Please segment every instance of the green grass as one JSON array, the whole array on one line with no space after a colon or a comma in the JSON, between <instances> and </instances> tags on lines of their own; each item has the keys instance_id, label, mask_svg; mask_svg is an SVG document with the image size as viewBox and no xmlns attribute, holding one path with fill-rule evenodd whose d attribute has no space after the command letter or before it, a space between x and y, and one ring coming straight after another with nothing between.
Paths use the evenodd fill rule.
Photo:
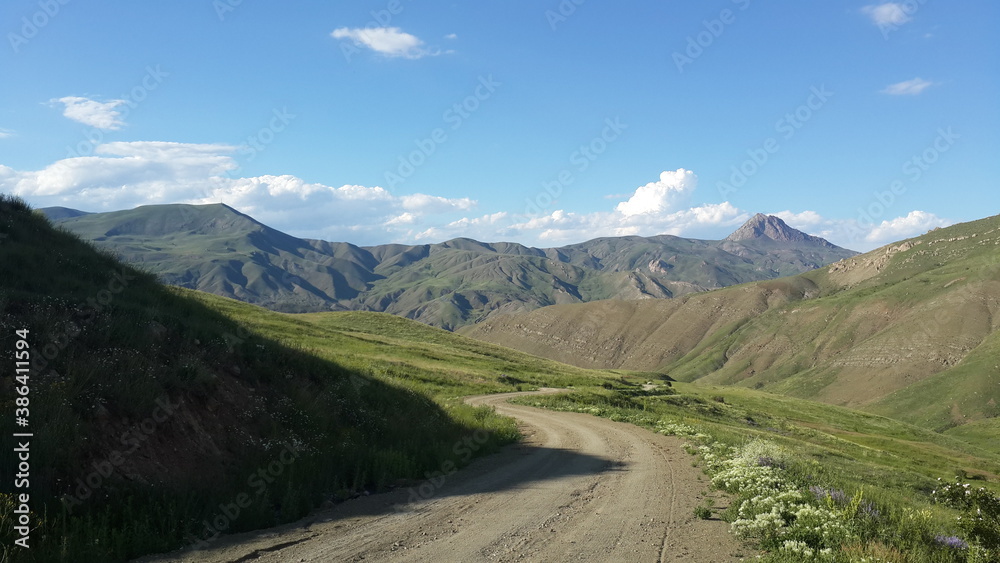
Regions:
<instances>
[{"instance_id":1,"label":"green grass","mask_svg":"<svg viewBox=\"0 0 1000 563\"><path fill-rule=\"evenodd\" d=\"M866 529L883 545L868 553L863 546L844 546L845 552L872 555L883 547L887 555L895 550L904 555L899 561L966 561L940 549L933 539L936 534L960 534L956 518L961 512L935 503L931 492L942 485L937 479L948 481L957 476L1000 493L1000 454L993 448L987 448L959 439L960 435L942 434L886 417L825 404L737 387L712 387L678 382L645 392L636 385L647 378L633 373L610 389L587 387L568 394L516 399L519 403L555 409L589 413L670 433L685 435L695 442L719 448L738 447L755 440L764 440L791 453L787 477L803 490L812 485L845 491L848 497L862 491L865 500L874 503L884 516L876 528ZM768 555L770 561L797 561L802 559L789 559L775 551ZM703 518L707 507L700 507L698 516ZM972 435L985 436L986 427Z\"/></svg>"},{"instance_id":2,"label":"green grass","mask_svg":"<svg viewBox=\"0 0 1000 563\"><path fill-rule=\"evenodd\" d=\"M813 286L812 298L776 304L763 313L742 318L736 326L711 333L684 354L658 367L677 379L712 384L738 385L792 396L849 405L939 431L1000 416L1000 399L994 391L1000 382L1000 337L994 328L990 311L1000 281L1000 255L996 251L1000 238L1000 216L940 229L910 240L914 244L885 260L884 249L852 259L853 273L832 273L826 267L779 281ZM741 287L721 289L717 295L735 299ZM755 288L779 282L757 282Z\"/></svg>"},{"instance_id":3,"label":"green grass","mask_svg":"<svg viewBox=\"0 0 1000 563\"><path fill-rule=\"evenodd\" d=\"M213 295L161 286L152 275L130 268L50 225L17 200L1 197L0 206L0 338L0 352L13 349L13 329L29 328L37 351L54 342L58 351L32 379L32 492L36 547L30 552L0 552L0 557L13 561L115 561L183 546L204 535L200 521L218 516L219 507L247 489L248 475L274 462L286 442L302 446L301 454L226 529L231 533L294 520L324 502L412 483L455 459L454 444L476 430L489 432L490 442L478 452L484 454L518 438L513 421L461 402L465 395L552 386L575 387L573 395L526 398L525 402L569 410L582 410L654 428L665 423L694 426L720 444L738 445L762 437L796 453L796 478L865 494L887 510L930 510L926 527L948 532L956 512L929 502L936 478L962 474L996 491L1000 466L995 419L978 421L940 433L878 415L746 389L678 383L643 392L638 383L659 380L659 373L584 370L477 341L387 314L353 312L294 315L277 313ZM162 423L140 452L70 512L60 501L114 450L123 448L118 436L150 415L160 399L184 404L179 414ZM11 546L12 483L0 482L0 542ZM116 275L128 277L128 284L98 308L91 301L112 285ZM5 379L1 410L11 412L13 395ZM10 455L0 460L4 475L14 473ZM741 330L734 326L715 335L722 342ZM0 449L10 451L14 446L9 435L0 435Z\"/></svg>"},{"instance_id":4,"label":"green grass","mask_svg":"<svg viewBox=\"0 0 1000 563\"><path fill-rule=\"evenodd\" d=\"M230 532L260 528L298 519L323 502L416 482L450 462L460 465L468 459L456 459L455 444L480 430L490 438L476 453L482 455L518 438L514 423L487 408L464 405L459 396L535 387L540 383L566 385L596 381L601 375L479 343L388 315L351 313L296 317L201 293L161 286L152 275L127 266L67 233L58 231L16 199L1 197L0 202L0 349L14 350L15 330L29 329L34 358L49 357L30 377L30 430L35 434L31 454L32 550L0 552L6 561L116 561L184 546L208 535L201 521L218 516L219 508L247 490L250 477L262 468L277 467L282 470L224 530ZM0 521L10 521L13 481L0 482ZM4 378L0 411L13 414L14 396L10 379ZM177 404L176 413L154 424L158 400ZM274 465L287 444L295 445L300 454L288 466ZM135 449L125 439L147 422L152 428ZM103 476L93 474L125 451L122 467ZM14 456L1 457L2 474L15 474ZM4 550L13 545L12 528L0 526ZM9 432L0 436L0 449L9 452L16 446ZM90 477L96 485L79 488Z\"/></svg>"}]
</instances>

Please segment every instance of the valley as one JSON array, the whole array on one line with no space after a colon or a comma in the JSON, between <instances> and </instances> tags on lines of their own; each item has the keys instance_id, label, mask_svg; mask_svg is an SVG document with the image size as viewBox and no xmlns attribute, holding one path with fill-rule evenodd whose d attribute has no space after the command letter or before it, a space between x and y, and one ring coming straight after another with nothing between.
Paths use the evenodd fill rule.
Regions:
<instances>
[{"instance_id":1,"label":"valley","mask_svg":"<svg viewBox=\"0 0 1000 563\"><path fill-rule=\"evenodd\" d=\"M1000 563L1000 159L999 2L869 2L501 2L90 2L6 0L2 11L10 49L0 56L9 85L0 91L0 513L0 563L390 563Z\"/></svg>"},{"instance_id":2,"label":"valley","mask_svg":"<svg viewBox=\"0 0 1000 563\"><path fill-rule=\"evenodd\" d=\"M933 538L954 533L992 550L989 534L955 524L968 508L939 499L940 479L982 486L984 503L1000 490L1000 457L989 412L943 430L899 414L892 418L810 400L795 392L718 380L732 351L718 355L712 347L784 310L786 316L808 303L865 312L869 296L897 295L888 281L909 284L912 311L964 286L971 297L993 271L987 261L979 274L969 264L989 256L995 219L928 234L935 238L857 257L805 274L659 300L598 302L546 308L481 323L468 331L494 326L497 320L550 318L553 328L578 319L577 332L555 339L536 332L533 344L569 346L565 364L384 313L361 311L285 314L204 292L170 287L60 230L15 200L3 200L3 235L0 303L6 325L29 327L38 347L61 334L76 334L34 375L33 418L42 461L33 496L42 539L27 561L191 560L210 561L363 558L374 560L432 560L461 551L469 560L548 559L576 549L592 558L658 561L677 554L701 561L731 561L759 554L784 562L799 545L783 543L788 536L852 557L898 554L902 560L959 561ZM794 513L813 514L833 535L813 537L790 516L761 529L746 527L767 506L758 504L760 479L769 480ZM79 487L121 447L119 436L142 423L160 403L178 406L135 451L92 487ZM89 299L117 278L129 282L98 310ZM654 341L684 336L668 370ZM596 307L632 311L628 317L573 315ZM679 321L687 314L686 331L660 328L656 321ZM649 335L636 345L617 322ZM970 396L989 390L969 371ZM7 491L0 491L4 521L11 521ZM604 354L619 364L587 368ZM784 350L795 350L801 340L788 334ZM587 340L604 329L620 336ZM941 258L962 272L938 270ZM928 247L937 255L905 254ZM807 335L802 324L787 328Z\"/></svg>"},{"instance_id":3,"label":"valley","mask_svg":"<svg viewBox=\"0 0 1000 563\"><path fill-rule=\"evenodd\" d=\"M420 245L391 244L368 247L292 237L221 204L201 206L181 205L147 206L120 212L88 213L62 208L41 209L56 224L157 275L166 284L208 292L285 312L313 312L335 310L361 310L391 313L450 330L499 315L553 305L608 299L663 299L756 280L769 279L807 271L856 254L788 227L778 218L758 214L724 241L709 241L665 235L654 237L607 237L557 248L535 248L513 243L485 243L465 238Z\"/></svg>"},{"instance_id":4,"label":"valley","mask_svg":"<svg viewBox=\"0 0 1000 563\"><path fill-rule=\"evenodd\" d=\"M777 280L752 283L674 299L637 303L610 301L552 307L494 319L460 330L464 334L583 367L658 371L681 381L741 386L862 409L944 432L955 431L970 439L981 424L985 431L975 440L987 447L995 447L988 423L998 415L996 391L1000 382L1000 368L996 366L1000 303L1000 218L994 217L941 229L809 272Z\"/></svg>"}]
</instances>

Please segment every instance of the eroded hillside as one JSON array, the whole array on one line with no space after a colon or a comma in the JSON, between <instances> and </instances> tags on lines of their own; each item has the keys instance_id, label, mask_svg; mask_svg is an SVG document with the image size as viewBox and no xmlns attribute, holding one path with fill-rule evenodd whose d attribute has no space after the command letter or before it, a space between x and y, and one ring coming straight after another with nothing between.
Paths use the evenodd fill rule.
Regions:
<instances>
[{"instance_id":1,"label":"eroded hillside","mask_svg":"<svg viewBox=\"0 0 1000 563\"><path fill-rule=\"evenodd\" d=\"M869 410L941 430L997 416L997 389L1000 382L1000 335L1000 218L993 217L934 231L794 277L742 285L668 301L630 303L611 301L546 308L524 314L499 317L463 330L464 334L582 366L658 370L682 380L740 385Z\"/></svg>"}]
</instances>

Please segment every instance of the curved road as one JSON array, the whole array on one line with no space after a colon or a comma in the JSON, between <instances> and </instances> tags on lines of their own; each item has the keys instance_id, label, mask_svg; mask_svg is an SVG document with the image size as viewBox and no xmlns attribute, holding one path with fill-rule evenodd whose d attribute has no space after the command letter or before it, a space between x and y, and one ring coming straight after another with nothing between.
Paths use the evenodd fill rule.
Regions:
<instances>
[{"instance_id":1,"label":"curved road","mask_svg":"<svg viewBox=\"0 0 1000 563\"><path fill-rule=\"evenodd\" d=\"M444 466L440 476L414 487L348 501L296 523L269 530L225 537L203 551L175 553L142 560L147 562L184 561L204 563L271 562L497 562L520 561L553 562L738 562L745 553L720 520L699 520L692 514L706 492L708 480L681 447L681 440L591 415L550 411L506 403L508 399L528 392L469 397L470 404L487 404L518 419L526 439L455 472ZM459 456L476 446L475 435L456 448ZM716 497L717 506L725 501Z\"/></svg>"}]
</instances>

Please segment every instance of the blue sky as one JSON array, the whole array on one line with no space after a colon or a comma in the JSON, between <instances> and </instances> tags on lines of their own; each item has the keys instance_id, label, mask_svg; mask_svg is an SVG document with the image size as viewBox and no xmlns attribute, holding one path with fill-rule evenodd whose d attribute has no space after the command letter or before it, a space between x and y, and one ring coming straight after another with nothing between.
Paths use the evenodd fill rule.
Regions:
<instances>
[{"instance_id":1,"label":"blue sky","mask_svg":"<svg viewBox=\"0 0 1000 563\"><path fill-rule=\"evenodd\" d=\"M999 5L988 1L818 2L731 0L704 2L489 1L469 3L386 0L367 2L251 2L236 0L87 3L74 0L8 1L0 5L0 73L0 191L19 194L36 206L60 205L91 211L122 209L150 203L224 202L290 234L364 244L441 241L458 236L552 246L608 235L664 233L721 239L755 212L779 214L792 225L852 249L865 250L942 225L997 214L1000 141Z\"/></svg>"}]
</instances>

